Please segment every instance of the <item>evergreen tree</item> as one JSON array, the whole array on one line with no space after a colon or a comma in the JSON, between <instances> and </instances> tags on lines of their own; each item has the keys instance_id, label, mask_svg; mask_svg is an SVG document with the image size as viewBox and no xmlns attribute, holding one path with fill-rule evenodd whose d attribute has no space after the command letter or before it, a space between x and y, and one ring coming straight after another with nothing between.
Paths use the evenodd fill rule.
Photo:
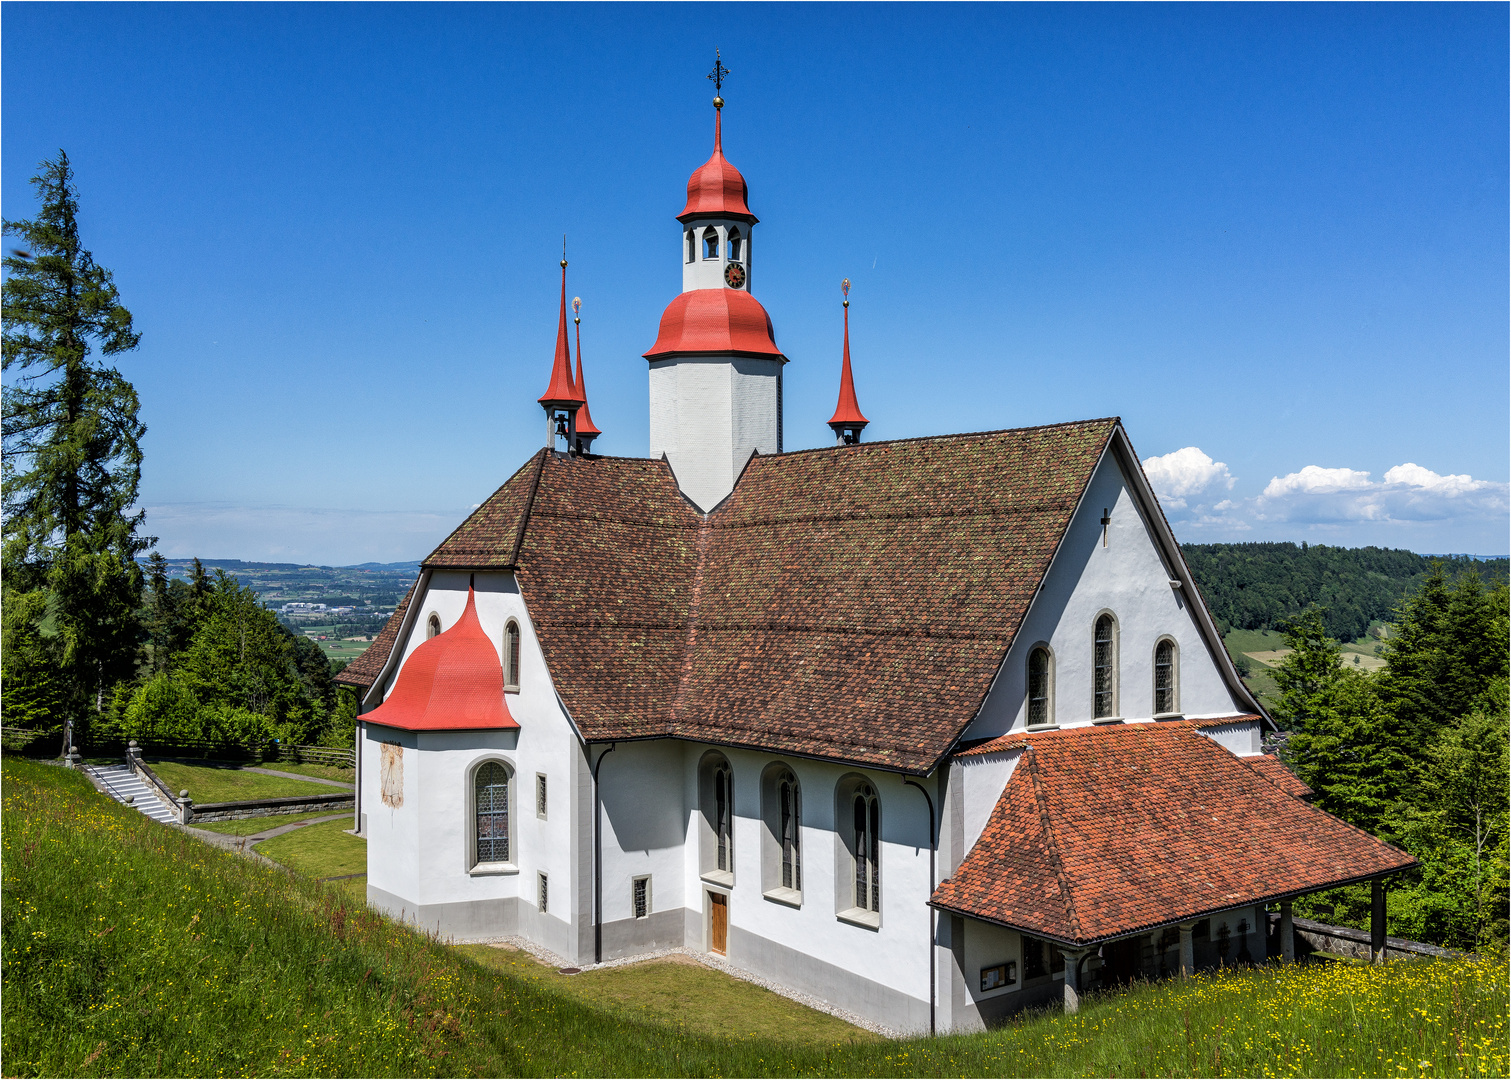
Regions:
<instances>
[{"instance_id":1,"label":"evergreen tree","mask_svg":"<svg viewBox=\"0 0 1511 1080\"><path fill-rule=\"evenodd\" d=\"M135 557L153 542L137 534L144 513L134 512L140 476L142 426L134 387L115 369L89 359L93 347L106 357L136 348L139 339L109 271L97 265L80 241L73 173L65 152L44 163L32 181L42 207L36 219L4 223L3 232L26 245L3 259L3 369L16 375L3 392L3 556L5 606L19 605L28 618L6 621L5 648L45 654L47 662L24 671L31 684L6 686L37 701L50 700L66 719L79 720L102 709L107 688L134 673L142 576Z\"/></svg>"},{"instance_id":2,"label":"evergreen tree","mask_svg":"<svg viewBox=\"0 0 1511 1080\"><path fill-rule=\"evenodd\" d=\"M1318 695L1342 677L1343 671L1339 643L1327 635L1322 609L1312 606L1283 625L1284 644L1290 651L1275 672L1278 694L1274 716L1281 727L1296 729L1304 727Z\"/></svg>"}]
</instances>

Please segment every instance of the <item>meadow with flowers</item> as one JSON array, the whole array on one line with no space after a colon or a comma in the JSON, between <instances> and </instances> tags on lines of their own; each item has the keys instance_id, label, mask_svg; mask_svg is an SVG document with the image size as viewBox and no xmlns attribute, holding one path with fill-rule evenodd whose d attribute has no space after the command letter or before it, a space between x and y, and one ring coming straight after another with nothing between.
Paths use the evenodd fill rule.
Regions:
<instances>
[{"instance_id":1,"label":"meadow with flowers","mask_svg":"<svg viewBox=\"0 0 1511 1080\"><path fill-rule=\"evenodd\" d=\"M902 1076L1507 1076L1508 967L1504 954L1447 961L1398 961L1381 968L1338 963L1234 970L1092 998L1077 1015L1037 1014L991 1033L885 1042L720 1039L653 1022L601 1002L589 1003L470 959L463 952L377 914L339 890L207 845L98 795L83 776L47 764L4 759L0 928L0 1071L10 1076L849 1075Z\"/></svg>"}]
</instances>

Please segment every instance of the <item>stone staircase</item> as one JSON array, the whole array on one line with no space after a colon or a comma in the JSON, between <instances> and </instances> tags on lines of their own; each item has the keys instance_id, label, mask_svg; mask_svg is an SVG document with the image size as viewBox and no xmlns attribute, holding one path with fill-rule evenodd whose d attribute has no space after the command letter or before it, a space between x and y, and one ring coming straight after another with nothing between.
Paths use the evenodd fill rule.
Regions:
<instances>
[{"instance_id":1,"label":"stone staircase","mask_svg":"<svg viewBox=\"0 0 1511 1080\"><path fill-rule=\"evenodd\" d=\"M131 806L154 820L165 823L174 823L177 819L173 812L164 805L156 793L149 787L129 768L123 765L113 766L83 765L84 771L98 782L109 795L120 803Z\"/></svg>"}]
</instances>

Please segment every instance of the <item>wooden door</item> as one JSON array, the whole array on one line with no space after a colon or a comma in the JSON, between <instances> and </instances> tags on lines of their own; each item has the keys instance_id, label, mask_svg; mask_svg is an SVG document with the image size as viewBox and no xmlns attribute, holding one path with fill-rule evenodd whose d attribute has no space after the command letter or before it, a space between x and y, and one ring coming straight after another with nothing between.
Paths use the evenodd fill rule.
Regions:
<instances>
[{"instance_id":1,"label":"wooden door","mask_svg":"<svg viewBox=\"0 0 1511 1080\"><path fill-rule=\"evenodd\" d=\"M710 892L709 896L711 904L711 951L724 956L727 952L728 914L728 896Z\"/></svg>"}]
</instances>

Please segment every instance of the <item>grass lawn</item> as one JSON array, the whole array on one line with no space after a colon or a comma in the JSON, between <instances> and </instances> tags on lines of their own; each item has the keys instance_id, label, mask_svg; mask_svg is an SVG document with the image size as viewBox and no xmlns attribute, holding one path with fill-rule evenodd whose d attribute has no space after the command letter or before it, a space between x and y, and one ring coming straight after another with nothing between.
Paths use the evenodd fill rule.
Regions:
<instances>
[{"instance_id":1,"label":"grass lawn","mask_svg":"<svg viewBox=\"0 0 1511 1080\"><path fill-rule=\"evenodd\" d=\"M990 1033L897 1041L806 1036L779 1024L780 1038L746 1034L740 987L705 1002L720 1019L718 1037L664 1013L656 964L616 985L647 987L635 1002L616 999L612 979L582 992L518 967L497 951L487 964L349 901L335 889L205 844L99 795L78 773L7 756L0 767L0 819L4 872L0 880L0 1054L8 1076L298 1076L946 1076L1507 1076L1508 970L1504 953L1463 960L1269 967L1138 987L1124 994L1092 997L1076 1015L1038 1014Z\"/></svg>"},{"instance_id":2,"label":"grass lawn","mask_svg":"<svg viewBox=\"0 0 1511 1080\"><path fill-rule=\"evenodd\" d=\"M343 818L309 826L259 843L256 850L264 856L301 874L313 878L341 877L367 871L366 841L346 832L351 826L351 815L348 811Z\"/></svg>"},{"instance_id":3,"label":"grass lawn","mask_svg":"<svg viewBox=\"0 0 1511 1080\"><path fill-rule=\"evenodd\" d=\"M246 771L235 765L193 764L151 761L149 765L174 793L187 788L196 804L334 793L339 790L330 786L277 777Z\"/></svg>"},{"instance_id":4,"label":"grass lawn","mask_svg":"<svg viewBox=\"0 0 1511 1080\"><path fill-rule=\"evenodd\" d=\"M200 824L197 823L192 827L225 835L246 836L282 826L315 819L343 811L319 811L307 813L286 815L271 815L260 817ZM344 812L346 822L350 822L352 815L350 810Z\"/></svg>"},{"instance_id":5,"label":"grass lawn","mask_svg":"<svg viewBox=\"0 0 1511 1080\"><path fill-rule=\"evenodd\" d=\"M347 784L355 785L355 769L308 763L293 763L278 761L280 762L267 762L260 766L267 769L338 781Z\"/></svg>"},{"instance_id":6,"label":"grass lawn","mask_svg":"<svg viewBox=\"0 0 1511 1080\"><path fill-rule=\"evenodd\" d=\"M885 1042L882 1037L806 1007L756 985L729 976L682 956L564 976L522 951L489 945L454 946L461 954L485 966L536 982L548 989L603 1008L621 1008L642 1019L667 1025L677 1030L704 1035L832 1045L843 1042Z\"/></svg>"}]
</instances>

